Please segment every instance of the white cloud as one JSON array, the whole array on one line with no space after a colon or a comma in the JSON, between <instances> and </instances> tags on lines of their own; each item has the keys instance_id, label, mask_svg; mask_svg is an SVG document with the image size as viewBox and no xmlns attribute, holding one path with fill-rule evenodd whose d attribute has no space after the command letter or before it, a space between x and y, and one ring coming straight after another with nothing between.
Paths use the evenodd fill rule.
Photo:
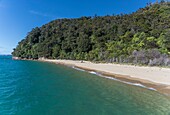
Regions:
<instances>
[{"instance_id":1,"label":"white cloud","mask_svg":"<svg viewBox=\"0 0 170 115\"><path fill-rule=\"evenodd\" d=\"M54 16L49 14L36 11L32 10L30 10L29 13L40 16L45 17L52 18L56 17Z\"/></svg>"},{"instance_id":2,"label":"white cloud","mask_svg":"<svg viewBox=\"0 0 170 115\"><path fill-rule=\"evenodd\" d=\"M6 48L0 46L0 54L10 54L10 50L9 52Z\"/></svg>"}]
</instances>

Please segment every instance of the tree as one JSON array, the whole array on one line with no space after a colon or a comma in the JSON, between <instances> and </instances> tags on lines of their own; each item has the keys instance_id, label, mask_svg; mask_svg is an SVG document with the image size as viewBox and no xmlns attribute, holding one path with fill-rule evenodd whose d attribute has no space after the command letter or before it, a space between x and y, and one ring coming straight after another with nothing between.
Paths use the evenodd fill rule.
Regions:
<instances>
[{"instance_id":1,"label":"tree","mask_svg":"<svg viewBox=\"0 0 170 115\"><path fill-rule=\"evenodd\" d=\"M160 48L160 51L163 53L170 54L170 30L166 30L165 32L161 33L160 37L158 39L157 43Z\"/></svg>"}]
</instances>

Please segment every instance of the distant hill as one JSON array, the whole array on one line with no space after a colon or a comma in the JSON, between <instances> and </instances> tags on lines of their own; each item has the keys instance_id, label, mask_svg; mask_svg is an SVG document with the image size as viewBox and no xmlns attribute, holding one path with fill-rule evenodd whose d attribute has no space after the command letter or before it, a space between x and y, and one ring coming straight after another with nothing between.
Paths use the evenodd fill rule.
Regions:
<instances>
[{"instance_id":1,"label":"distant hill","mask_svg":"<svg viewBox=\"0 0 170 115\"><path fill-rule=\"evenodd\" d=\"M37 27L32 30L23 40L19 42L17 46L12 53L12 55L17 57L29 59L37 59L41 57L53 59L63 59L82 60L99 61L108 62L131 63L139 64L160 65L170 65L170 58L169 60L170 52L170 2L165 2L163 1L159 3L149 4L144 8L142 8L135 12L130 14L123 14L112 16L105 16L83 17L75 19L58 19L46 24L39 28Z\"/></svg>"}]
</instances>

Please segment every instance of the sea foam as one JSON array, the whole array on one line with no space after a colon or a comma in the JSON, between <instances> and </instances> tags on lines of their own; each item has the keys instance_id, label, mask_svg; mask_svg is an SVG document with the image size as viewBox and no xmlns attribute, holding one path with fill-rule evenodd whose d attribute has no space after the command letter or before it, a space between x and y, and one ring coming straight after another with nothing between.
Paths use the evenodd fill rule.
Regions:
<instances>
[{"instance_id":1,"label":"sea foam","mask_svg":"<svg viewBox=\"0 0 170 115\"><path fill-rule=\"evenodd\" d=\"M155 91L158 91L154 88L150 87L148 87L139 83L134 83L121 80L111 77L107 76L105 76L97 72L91 71L87 71L73 66L72 68L73 68L80 71L85 71L91 74L92 74L105 78L117 81L119 81L119 82L131 85L144 88Z\"/></svg>"}]
</instances>

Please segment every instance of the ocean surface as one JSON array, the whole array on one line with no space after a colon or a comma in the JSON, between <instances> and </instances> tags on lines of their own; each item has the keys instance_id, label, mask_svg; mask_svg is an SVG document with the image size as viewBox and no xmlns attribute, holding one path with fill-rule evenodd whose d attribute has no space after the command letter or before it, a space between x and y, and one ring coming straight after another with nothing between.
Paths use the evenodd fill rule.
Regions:
<instances>
[{"instance_id":1,"label":"ocean surface","mask_svg":"<svg viewBox=\"0 0 170 115\"><path fill-rule=\"evenodd\" d=\"M123 83L105 78L86 72L63 66L50 63L41 62L33 61L22 61L12 60L10 56L0 56L0 115L170 115L170 98L155 91L149 90L145 88L135 86Z\"/></svg>"}]
</instances>

